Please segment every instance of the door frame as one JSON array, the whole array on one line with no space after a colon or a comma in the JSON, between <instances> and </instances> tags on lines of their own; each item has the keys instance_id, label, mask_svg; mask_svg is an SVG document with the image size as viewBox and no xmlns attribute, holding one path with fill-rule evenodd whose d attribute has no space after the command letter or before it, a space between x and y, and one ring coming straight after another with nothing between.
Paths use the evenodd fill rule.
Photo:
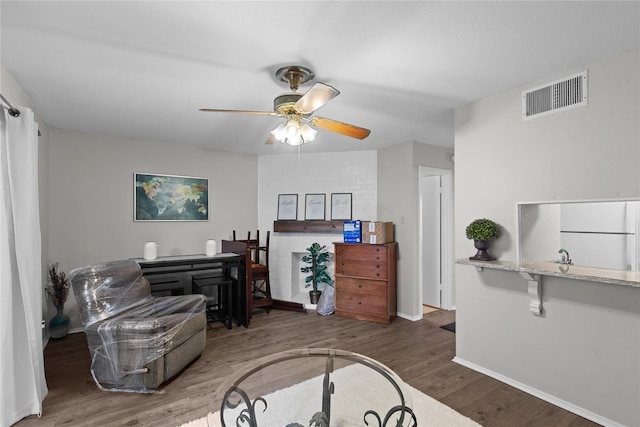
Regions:
<instances>
[{"instance_id":1,"label":"door frame","mask_svg":"<svg viewBox=\"0 0 640 427\"><path fill-rule=\"evenodd\" d=\"M453 243L453 170L442 169L424 166L419 166L419 219L418 230L419 228L418 260L419 298L418 297L419 311L422 314L423 288L423 256L425 251L422 239L423 233L423 226L422 222L423 212L423 204L427 202L423 198L423 186L422 181L423 177L438 175L441 177L441 213L440 217L441 231L441 257L442 280L441 309L451 310L455 308L453 298L453 278L454 266Z\"/></svg>"}]
</instances>

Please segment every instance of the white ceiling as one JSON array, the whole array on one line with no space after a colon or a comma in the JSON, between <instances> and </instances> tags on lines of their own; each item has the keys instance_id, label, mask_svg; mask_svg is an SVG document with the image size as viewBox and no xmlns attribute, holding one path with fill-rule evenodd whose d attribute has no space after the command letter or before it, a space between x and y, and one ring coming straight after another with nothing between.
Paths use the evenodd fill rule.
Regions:
<instances>
[{"instance_id":1,"label":"white ceiling","mask_svg":"<svg viewBox=\"0 0 640 427\"><path fill-rule=\"evenodd\" d=\"M301 148L307 152L377 149L409 140L453 147L453 109L500 92L579 71L593 62L640 47L640 1L517 2L355 1L101 1L0 1L2 66L14 76L50 127L198 146L244 153L273 154L296 152L296 148L280 144L264 145L270 131L281 121L278 117L198 112L199 108L272 110L274 97L289 89L274 77L275 70L288 63L312 67L318 80L341 90L341 94L314 114L372 129L371 135L362 141L321 130L315 141Z\"/></svg>"}]
</instances>

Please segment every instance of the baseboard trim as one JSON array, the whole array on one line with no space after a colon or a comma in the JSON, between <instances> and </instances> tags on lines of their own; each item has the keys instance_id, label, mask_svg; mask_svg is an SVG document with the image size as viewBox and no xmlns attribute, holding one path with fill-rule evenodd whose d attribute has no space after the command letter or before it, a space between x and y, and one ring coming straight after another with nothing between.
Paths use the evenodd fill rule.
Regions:
<instances>
[{"instance_id":1,"label":"baseboard trim","mask_svg":"<svg viewBox=\"0 0 640 427\"><path fill-rule=\"evenodd\" d=\"M460 358L456 356L452 361L473 370L481 373L511 386L559 407L604 426L617 427L624 427L624 425L615 421L599 415L588 410L559 398L555 396L532 387L508 377Z\"/></svg>"},{"instance_id":2,"label":"baseboard trim","mask_svg":"<svg viewBox=\"0 0 640 427\"><path fill-rule=\"evenodd\" d=\"M283 310L286 311L305 312L307 311L305 305L300 303L281 300L273 299L273 303L271 307L273 309Z\"/></svg>"},{"instance_id":3,"label":"baseboard trim","mask_svg":"<svg viewBox=\"0 0 640 427\"><path fill-rule=\"evenodd\" d=\"M410 316L403 313L397 313L396 316L407 320L415 322L416 321L422 320L423 317L421 313L419 316Z\"/></svg>"}]
</instances>

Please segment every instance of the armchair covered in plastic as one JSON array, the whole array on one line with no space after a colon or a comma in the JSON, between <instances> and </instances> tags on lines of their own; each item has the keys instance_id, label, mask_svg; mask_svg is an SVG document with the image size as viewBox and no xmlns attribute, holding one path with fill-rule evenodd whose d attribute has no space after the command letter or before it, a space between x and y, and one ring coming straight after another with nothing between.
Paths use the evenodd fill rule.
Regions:
<instances>
[{"instance_id":1,"label":"armchair covered in plastic","mask_svg":"<svg viewBox=\"0 0 640 427\"><path fill-rule=\"evenodd\" d=\"M71 271L69 275L78 305L88 343L91 359L91 373L99 388L112 391L153 392L163 383L175 375L203 352L206 344L206 297L202 295L192 295L157 297L151 295L149 282L143 277L139 266L134 260L123 260L83 267Z\"/></svg>"}]
</instances>

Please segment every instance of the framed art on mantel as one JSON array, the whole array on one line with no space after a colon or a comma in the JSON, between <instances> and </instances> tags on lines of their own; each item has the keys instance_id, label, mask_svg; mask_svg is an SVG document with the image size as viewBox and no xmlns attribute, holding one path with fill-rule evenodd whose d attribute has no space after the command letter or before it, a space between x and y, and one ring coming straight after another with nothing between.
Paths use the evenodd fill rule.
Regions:
<instances>
[{"instance_id":1,"label":"framed art on mantel","mask_svg":"<svg viewBox=\"0 0 640 427\"><path fill-rule=\"evenodd\" d=\"M297 202L298 194L278 194L278 207L277 220L297 220Z\"/></svg>"},{"instance_id":2,"label":"framed art on mantel","mask_svg":"<svg viewBox=\"0 0 640 427\"><path fill-rule=\"evenodd\" d=\"M331 193L331 220L352 220L352 193Z\"/></svg>"},{"instance_id":3,"label":"framed art on mantel","mask_svg":"<svg viewBox=\"0 0 640 427\"><path fill-rule=\"evenodd\" d=\"M207 178L141 173L134 173L134 221L209 221L209 207L208 194L209 184Z\"/></svg>"},{"instance_id":4,"label":"framed art on mantel","mask_svg":"<svg viewBox=\"0 0 640 427\"><path fill-rule=\"evenodd\" d=\"M325 220L325 194L305 194L305 220Z\"/></svg>"}]
</instances>

